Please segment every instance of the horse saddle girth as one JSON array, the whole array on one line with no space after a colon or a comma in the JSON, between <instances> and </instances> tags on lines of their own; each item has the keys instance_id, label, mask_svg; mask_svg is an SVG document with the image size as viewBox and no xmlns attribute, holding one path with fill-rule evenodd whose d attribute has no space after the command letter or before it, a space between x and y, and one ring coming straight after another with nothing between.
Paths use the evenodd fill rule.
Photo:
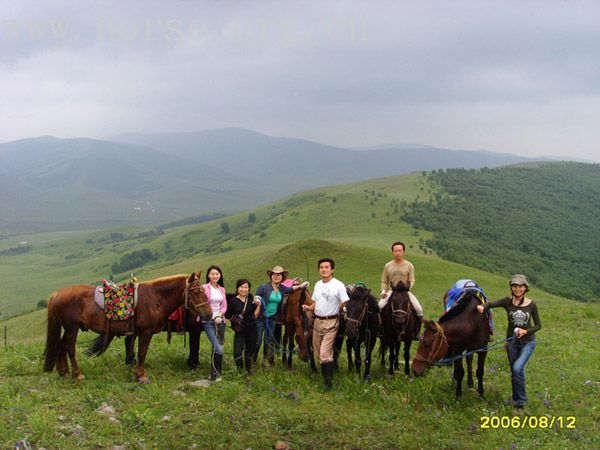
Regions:
<instances>
[{"instance_id":1,"label":"horse saddle girth","mask_svg":"<svg viewBox=\"0 0 600 450\"><path fill-rule=\"evenodd\" d=\"M103 285L95 288L95 302L104 312L108 320L114 320L118 321L130 319L134 316L137 303L137 293L138 283L130 282L122 284L116 284L109 280L103 280Z\"/></svg>"}]
</instances>

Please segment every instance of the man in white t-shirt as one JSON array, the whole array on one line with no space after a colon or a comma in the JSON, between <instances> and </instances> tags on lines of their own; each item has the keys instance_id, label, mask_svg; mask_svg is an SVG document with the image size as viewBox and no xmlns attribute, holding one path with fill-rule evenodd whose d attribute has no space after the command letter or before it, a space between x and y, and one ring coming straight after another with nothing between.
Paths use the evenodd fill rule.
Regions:
<instances>
[{"instance_id":1,"label":"man in white t-shirt","mask_svg":"<svg viewBox=\"0 0 600 450\"><path fill-rule=\"evenodd\" d=\"M338 318L341 304L349 300L345 285L340 281L334 278L335 262L329 258L324 258L317 261L321 280L316 283L312 295L313 304L301 306L306 311L312 311L315 318L313 328L313 347L314 353L321 363L321 368L324 380L324 390L330 390L332 385L334 358L334 352L333 348L339 325Z\"/></svg>"}]
</instances>

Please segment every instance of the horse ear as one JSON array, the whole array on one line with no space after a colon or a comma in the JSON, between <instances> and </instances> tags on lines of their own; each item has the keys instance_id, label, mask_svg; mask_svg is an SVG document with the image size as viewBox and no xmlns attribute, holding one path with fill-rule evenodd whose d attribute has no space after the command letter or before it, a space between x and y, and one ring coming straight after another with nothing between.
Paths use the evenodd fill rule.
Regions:
<instances>
[{"instance_id":1,"label":"horse ear","mask_svg":"<svg viewBox=\"0 0 600 450\"><path fill-rule=\"evenodd\" d=\"M200 270L196 275L196 279L200 279L201 278L202 270Z\"/></svg>"}]
</instances>

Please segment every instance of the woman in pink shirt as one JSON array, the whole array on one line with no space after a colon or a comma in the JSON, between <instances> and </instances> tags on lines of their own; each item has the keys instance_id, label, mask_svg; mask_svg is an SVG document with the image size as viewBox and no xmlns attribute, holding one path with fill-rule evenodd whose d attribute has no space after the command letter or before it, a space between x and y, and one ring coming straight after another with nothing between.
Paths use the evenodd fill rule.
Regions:
<instances>
[{"instance_id":1,"label":"woman in pink shirt","mask_svg":"<svg viewBox=\"0 0 600 450\"><path fill-rule=\"evenodd\" d=\"M212 318L208 321L203 323L204 330L212 346L211 359L211 368L209 376L210 380L217 381L221 380L223 354L224 350L224 345L225 322L224 315L227 309L227 303L222 271L221 268L215 265L211 265L206 272L206 284L203 285L204 291L212 309Z\"/></svg>"}]
</instances>

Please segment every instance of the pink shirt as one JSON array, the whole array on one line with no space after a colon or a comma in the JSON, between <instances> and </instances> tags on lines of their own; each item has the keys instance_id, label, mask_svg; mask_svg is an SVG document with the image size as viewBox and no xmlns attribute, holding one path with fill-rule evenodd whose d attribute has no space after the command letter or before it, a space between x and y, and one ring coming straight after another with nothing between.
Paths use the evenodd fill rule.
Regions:
<instances>
[{"instance_id":1,"label":"pink shirt","mask_svg":"<svg viewBox=\"0 0 600 450\"><path fill-rule=\"evenodd\" d=\"M221 286L217 285L219 291L221 295L221 297L214 298L211 289L210 283L208 283L203 285L204 291L208 300L210 305L213 312L212 319L218 316L224 316L227 309L227 305L225 289Z\"/></svg>"}]
</instances>

